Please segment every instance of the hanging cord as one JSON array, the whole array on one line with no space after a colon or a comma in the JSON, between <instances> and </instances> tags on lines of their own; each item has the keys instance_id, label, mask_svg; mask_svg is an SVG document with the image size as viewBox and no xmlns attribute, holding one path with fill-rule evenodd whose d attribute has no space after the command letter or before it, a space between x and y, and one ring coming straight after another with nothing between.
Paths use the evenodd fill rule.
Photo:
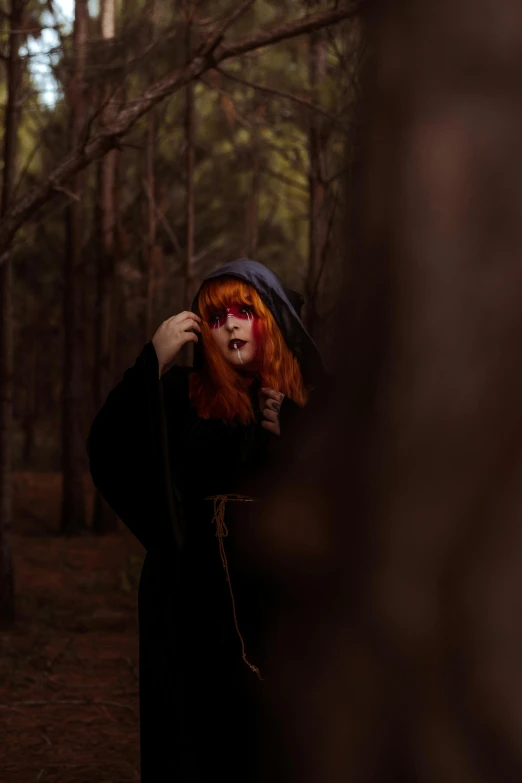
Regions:
<instances>
[{"instance_id":1,"label":"hanging cord","mask_svg":"<svg viewBox=\"0 0 522 783\"><path fill-rule=\"evenodd\" d=\"M228 530L225 520L225 511L227 500L236 500L250 502L254 502L254 499L246 496L233 494L226 495L218 495L205 498L207 500L213 500L214 506L214 515L212 521L216 526L216 537L218 538L221 561L225 572L231 598L235 628L241 643L242 655L242 659L247 665L257 676L261 680L263 679L258 668L247 659L244 641L238 626L235 602L231 582L224 543L224 538L228 536Z\"/></svg>"}]
</instances>

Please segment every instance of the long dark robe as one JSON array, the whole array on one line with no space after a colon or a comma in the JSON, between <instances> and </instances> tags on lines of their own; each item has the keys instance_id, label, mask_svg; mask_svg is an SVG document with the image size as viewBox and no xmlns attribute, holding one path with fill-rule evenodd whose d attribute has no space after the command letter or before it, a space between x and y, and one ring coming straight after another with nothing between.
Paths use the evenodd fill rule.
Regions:
<instances>
[{"instance_id":1,"label":"long dark robe","mask_svg":"<svg viewBox=\"0 0 522 783\"><path fill-rule=\"evenodd\" d=\"M274 750L266 727L261 731L263 683L243 660L239 628L249 661L260 668L262 678L270 675L270 663L263 648L264 628L277 600L266 574L257 573L248 535L264 502L260 496L251 504L228 501L226 511L227 536L224 541L231 584L226 579L213 517L212 495L247 494L283 460L285 432L290 432L301 409L286 398L281 409L281 438L262 428L255 383L251 391L257 421L248 426L230 425L218 420L201 420L190 406L188 391L190 368L174 366L159 379L158 360L150 341L107 399L91 428L88 443L92 479L107 501L146 549L138 596L140 636L140 742L142 783L203 783L216 779L254 783ZM258 264L239 261L227 266L238 276L256 274L255 287L270 303L288 342L298 356L308 338L308 352L316 350L276 277ZM235 618L229 586L235 599Z\"/></svg>"}]
</instances>

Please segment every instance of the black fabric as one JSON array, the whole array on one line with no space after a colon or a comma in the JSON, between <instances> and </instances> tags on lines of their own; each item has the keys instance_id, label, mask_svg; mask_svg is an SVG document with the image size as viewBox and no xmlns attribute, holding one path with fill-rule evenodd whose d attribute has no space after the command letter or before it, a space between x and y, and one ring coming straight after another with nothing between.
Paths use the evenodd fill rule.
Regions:
<instances>
[{"instance_id":1,"label":"black fabric","mask_svg":"<svg viewBox=\"0 0 522 783\"><path fill-rule=\"evenodd\" d=\"M188 387L191 368L174 366L160 378L154 346L149 342L112 392L92 424L88 440L91 473L95 484L115 511L146 549L138 596L140 639L140 742L142 783L205 783L214 779L245 783L255 783L270 751L266 743L258 747L262 705L263 685L242 661L240 642L234 624L230 594L219 554L210 495L235 493L250 495L262 475L267 475L283 457L286 439L304 410L286 398L281 409L281 438L262 428L255 387L251 392L257 420L249 426L231 426L219 420L201 420L190 406ZM254 503L228 503L225 516L229 534L225 542L239 625L249 658L266 676L270 667L263 648L264 628L275 606L275 596L266 576L257 573L249 536L263 507L263 498ZM319 356L280 281L261 265L247 261L231 263L214 274L236 274L254 284L279 324L290 348L301 358L310 378L323 374Z\"/></svg>"}]
</instances>

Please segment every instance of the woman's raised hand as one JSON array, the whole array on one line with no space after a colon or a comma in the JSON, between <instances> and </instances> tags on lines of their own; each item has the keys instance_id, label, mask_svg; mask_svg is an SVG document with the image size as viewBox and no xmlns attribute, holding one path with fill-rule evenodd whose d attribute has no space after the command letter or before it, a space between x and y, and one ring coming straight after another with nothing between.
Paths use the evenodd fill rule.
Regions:
<instances>
[{"instance_id":1,"label":"woman's raised hand","mask_svg":"<svg viewBox=\"0 0 522 783\"><path fill-rule=\"evenodd\" d=\"M169 364L172 362L184 344L190 341L197 343L198 339L196 332L201 333L200 323L202 319L197 315L189 311L184 311L164 321L157 330L152 340L158 359L160 377Z\"/></svg>"},{"instance_id":2,"label":"woman's raised hand","mask_svg":"<svg viewBox=\"0 0 522 783\"><path fill-rule=\"evenodd\" d=\"M278 391L265 387L260 389L258 397L260 409L263 416L263 420L261 426L276 435L280 436L279 412L285 395Z\"/></svg>"}]
</instances>

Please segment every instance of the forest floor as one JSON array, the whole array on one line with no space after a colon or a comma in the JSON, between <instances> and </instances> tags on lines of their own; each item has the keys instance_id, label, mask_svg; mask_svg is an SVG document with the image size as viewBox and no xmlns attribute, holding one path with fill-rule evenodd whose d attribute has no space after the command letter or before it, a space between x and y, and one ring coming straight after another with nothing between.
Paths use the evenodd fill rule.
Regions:
<instances>
[{"instance_id":1,"label":"forest floor","mask_svg":"<svg viewBox=\"0 0 522 783\"><path fill-rule=\"evenodd\" d=\"M117 535L98 538L87 536L66 539L57 536L62 478L57 474L16 474L15 478L14 557L17 619L14 629L0 632L0 783L131 783L139 780L138 648L137 587L144 551L126 529ZM89 518L92 504L92 484L86 476Z\"/></svg>"}]
</instances>

